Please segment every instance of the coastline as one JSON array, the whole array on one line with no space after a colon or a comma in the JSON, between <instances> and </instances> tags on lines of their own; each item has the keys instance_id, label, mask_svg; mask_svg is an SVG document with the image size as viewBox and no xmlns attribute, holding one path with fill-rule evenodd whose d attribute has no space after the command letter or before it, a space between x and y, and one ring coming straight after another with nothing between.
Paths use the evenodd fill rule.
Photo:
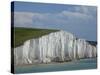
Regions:
<instances>
[{"instance_id":1,"label":"coastline","mask_svg":"<svg viewBox=\"0 0 100 75\"><path fill-rule=\"evenodd\" d=\"M97 69L97 58L92 58L94 59L82 59L78 61L67 62L61 63L54 63L44 64L32 65L34 64L27 65L15 66L15 72L16 74L25 73L31 73L44 72L48 72L59 71L63 71L76 70L92 69Z\"/></svg>"},{"instance_id":2,"label":"coastline","mask_svg":"<svg viewBox=\"0 0 100 75\"><path fill-rule=\"evenodd\" d=\"M40 64L36 63L32 64L27 64L15 65L15 67L20 67L23 66L21 67L26 66L41 66L50 65L57 64L55 65L63 64L67 64L72 63L70 64L75 63L77 64L80 60L82 60L95 59L96 59L96 63L97 61L97 57L93 58L85 58L87 59L84 58L76 60L69 61L65 62L56 62L44 63L38 63ZM92 63L92 62L91 61L91 63Z\"/></svg>"}]
</instances>

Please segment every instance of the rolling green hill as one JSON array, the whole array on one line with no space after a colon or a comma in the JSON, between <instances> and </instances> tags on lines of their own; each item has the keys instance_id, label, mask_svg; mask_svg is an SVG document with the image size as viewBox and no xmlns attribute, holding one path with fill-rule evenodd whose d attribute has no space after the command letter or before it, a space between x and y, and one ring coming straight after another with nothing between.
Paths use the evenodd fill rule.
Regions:
<instances>
[{"instance_id":1,"label":"rolling green hill","mask_svg":"<svg viewBox=\"0 0 100 75\"><path fill-rule=\"evenodd\" d=\"M47 29L43 29L29 28L15 27L13 28L12 29L14 33L12 34L14 39L13 38L14 45L10 45L13 47L11 48L14 48L23 44L26 40L34 38L38 38L44 35L49 34L49 33L59 31L57 30Z\"/></svg>"}]
</instances>

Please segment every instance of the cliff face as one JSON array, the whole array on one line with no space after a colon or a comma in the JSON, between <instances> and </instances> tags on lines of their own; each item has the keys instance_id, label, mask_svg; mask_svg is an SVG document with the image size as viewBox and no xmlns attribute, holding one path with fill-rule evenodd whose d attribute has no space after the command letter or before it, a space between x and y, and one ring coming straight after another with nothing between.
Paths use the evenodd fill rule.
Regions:
<instances>
[{"instance_id":1,"label":"cliff face","mask_svg":"<svg viewBox=\"0 0 100 75\"><path fill-rule=\"evenodd\" d=\"M96 46L90 44L90 43L83 39L78 39L73 35L67 32L63 31L59 31L57 32L51 33L47 35L40 37L41 38L27 40L24 44L24 45L14 48L14 61L16 65L21 64L28 64L41 63L56 62L61 62L65 61L74 60L82 58L89 58L96 57L97 55L97 50Z\"/></svg>"}]
</instances>

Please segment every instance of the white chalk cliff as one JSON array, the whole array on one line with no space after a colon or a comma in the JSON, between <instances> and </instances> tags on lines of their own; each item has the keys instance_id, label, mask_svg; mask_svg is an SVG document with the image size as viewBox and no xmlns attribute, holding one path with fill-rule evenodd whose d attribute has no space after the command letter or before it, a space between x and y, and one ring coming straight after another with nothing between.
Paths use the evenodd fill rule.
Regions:
<instances>
[{"instance_id":1,"label":"white chalk cliff","mask_svg":"<svg viewBox=\"0 0 100 75\"><path fill-rule=\"evenodd\" d=\"M73 35L70 33L63 31L57 31L59 32L54 32L47 35L45 35L41 37L34 39L35 38L26 41L23 45L18 47L14 48L14 62L16 65L21 64L27 64L42 63L56 62L60 62L72 60L76 60L82 58L89 58L96 57L97 55L97 47L88 43L86 40L82 39L78 39Z\"/></svg>"}]
</instances>

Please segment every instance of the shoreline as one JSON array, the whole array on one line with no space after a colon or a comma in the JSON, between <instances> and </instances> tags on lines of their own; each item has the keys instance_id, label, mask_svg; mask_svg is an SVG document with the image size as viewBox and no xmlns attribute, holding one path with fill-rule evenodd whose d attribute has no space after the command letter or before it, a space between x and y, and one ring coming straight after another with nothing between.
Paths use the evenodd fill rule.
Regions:
<instances>
[{"instance_id":1,"label":"shoreline","mask_svg":"<svg viewBox=\"0 0 100 75\"><path fill-rule=\"evenodd\" d=\"M97 57L93 58L89 58L83 59L84 58L76 60L75 60L64 62L56 62L44 63L40 63L36 64L38 63L30 64L25 64L15 65L15 67L19 67L30 66L42 66L51 65L55 64L53 65L57 64L55 65L63 64L67 64L71 63L69 64L76 63L80 63L78 61L82 60L95 59L96 59L96 63L97 61Z\"/></svg>"}]
</instances>

